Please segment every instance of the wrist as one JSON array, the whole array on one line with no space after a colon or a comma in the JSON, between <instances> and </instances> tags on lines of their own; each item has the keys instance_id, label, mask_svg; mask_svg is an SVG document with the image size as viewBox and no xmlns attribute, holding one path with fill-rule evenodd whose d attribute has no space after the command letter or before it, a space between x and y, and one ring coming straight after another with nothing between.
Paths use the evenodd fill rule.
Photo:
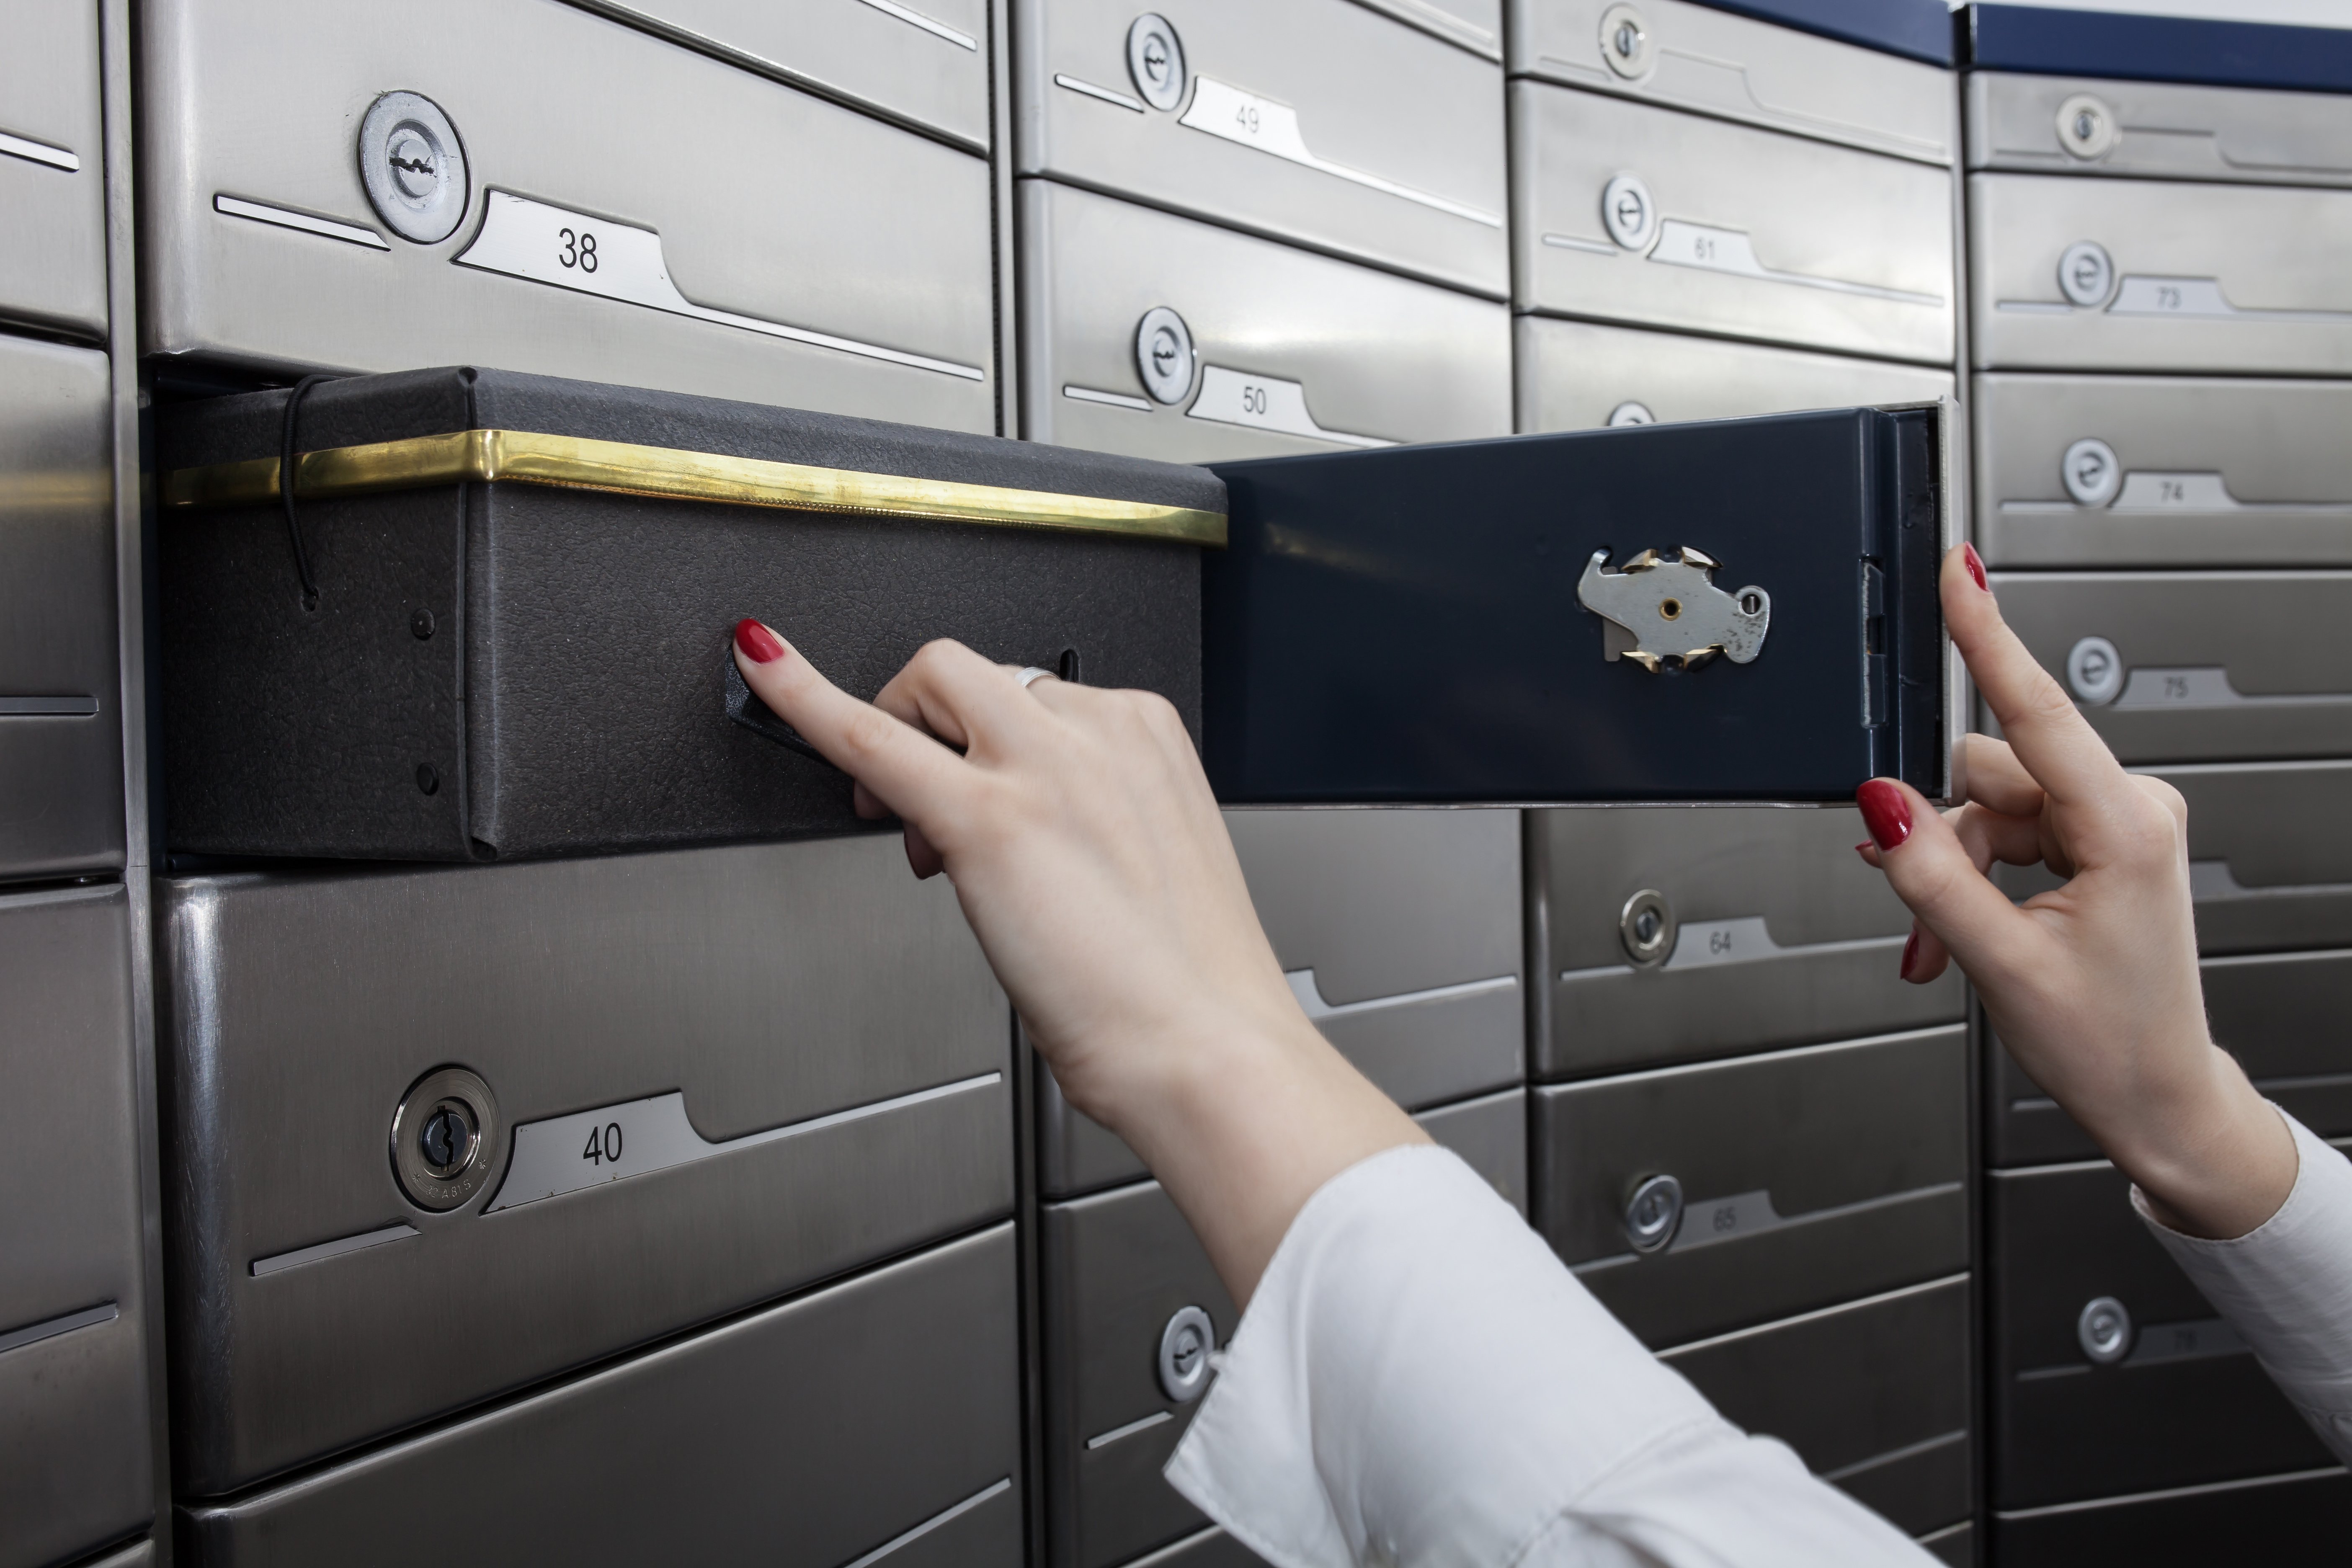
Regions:
<instances>
[{"instance_id":1,"label":"wrist","mask_svg":"<svg viewBox=\"0 0 2352 1568\"><path fill-rule=\"evenodd\" d=\"M2118 1138L2109 1151L2118 1165L2137 1185L2152 1215L2161 1224L2186 1236L2215 1240L2240 1237L2264 1224L2287 1199L2299 1172L2299 1158L2291 1130L2226 1053L2210 1046L2205 1079L2166 1112L2143 1118L2128 1137Z\"/></svg>"}]
</instances>

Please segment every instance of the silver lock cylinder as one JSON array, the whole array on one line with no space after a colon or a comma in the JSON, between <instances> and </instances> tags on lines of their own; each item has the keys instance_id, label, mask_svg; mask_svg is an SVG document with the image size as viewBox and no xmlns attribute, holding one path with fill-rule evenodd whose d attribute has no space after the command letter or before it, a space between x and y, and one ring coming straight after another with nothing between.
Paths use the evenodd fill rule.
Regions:
<instances>
[{"instance_id":1,"label":"silver lock cylinder","mask_svg":"<svg viewBox=\"0 0 2352 1568\"><path fill-rule=\"evenodd\" d=\"M2056 130L2061 145L2072 157L2085 161L2096 160L2113 150L2119 138L2119 129L2111 107L2095 95L2084 93L2070 96L2061 104L2056 116Z\"/></svg>"},{"instance_id":2,"label":"silver lock cylinder","mask_svg":"<svg viewBox=\"0 0 2352 1568\"><path fill-rule=\"evenodd\" d=\"M1166 1397L1178 1404L1191 1403L1205 1390L1210 1373L1210 1352L1215 1348L1214 1324L1202 1308L1187 1305L1173 1314L1163 1328L1157 1352L1157 1367L1160 1384Z\"/></svg>"},{"instance_id":3,"label":"silver lock cylinder","mask_svg":"<svg viewBox=\"0 0 2352 1568\"><path fill-rule=\"evenodd\" d=\"M1139 373L1148 395L1158 403L1171 405L1181 402L1190 391L1194 377L1195 353L1191 333L1181 315L1167 307L1157 307L1146 312L1138 325L1136 353Z\"/></svg>"},{"instance_id":4,"label":"silver lock cylinder","mask_svg":"<svg viewBox=\"0 0 2352 1568\"><path fill-rule=\"evenodd\" d=\"M2115 644L2101 637L2085 637L2074 644L2066 659L2067 680L2078 700L2086 705L2102 705L2113 701L2121 692L2126 670Z\"/></svg>"},{"instance_id":5,"label":"silver lock cylinder","mask_svg":"<svg viewBox=\"0 0 2352 1568\"><path fill-rule=\"evenodd\" d=\"M2063 253L2058 268L2058 282L2066 299L2078 307L2094 308L2104 305L2114 290L2116 277L2111 257L2100 244L2087 241L2073 244Z\"/></svg>"},{"instance_id":6,"label":"silver lock cylinder","mask_svg":"<svg viewBox=\"0 0 2352 1568\"><path fill-rule=\"evenodd\" d=\"M2122 475L2119 462L2111 447L2097 438L2083 438L2071 444L2062 458L2062 479L2066 491L2078 504L2088 507L2105 506L2118 494Z\"/></svg>"},{"instance_id":7,"label":"silver lock cylinder","mask_svg":"<svg viewBox=\"0 0 2352 1568\"><path fill-rule=\"evenodd\" d=\"M1139 94L1151 106L1161 110L1174 110L1182 102L1188 79L1181 44L1172 26L1160 15L1148 13L1138 17L1129 28L1127 40L1127 56L1131 79Z\"/></svg>"},{"instance_id":8,"label":"silver lock cylinder","mask_svg":"<svg viewBox=\"0 0 2352 1568\"><path fill-rule=\"evenodd\" d=\"M1629 400L1618 405L1610 412L1606 423L1609 427L1620 427L1652 425L1656 421L1652 410L1640 401Z\"/></svg>"},{"instance_id":9,"label":"silver lock cylinder","mask_svg":"<svg viewBox=\"0 0 2352 1568\"><path fill-rule=\"evenodd\" d=\"M489 1177L502 1131L495 1100L482 1078L462 1068L444 1067L427 1074L404 1094L393 1116L390 1135L392 1163L401 1189L416 1206L436 1213L456 1209L478 1194Z\"/></svg>"},{"instance_id":10,"label":"silver lock cylinder","mask_svg":"<svg viewBox=\"0 0 2352 1568\"><path fill-rule=\"evenodd\" d=\"M469 204L469 178L463 146L452 122L436 104L416 93L403 90L384 93L375 100L362 121L357 151L363 186L373 207L384 223L402 237L419 244L434 244L448 237L461 223Z\"/></svg>"},{"instance_id":11,"label":"silver lock cylinder","mask_svg":"<svg viewBox=\"0 0 2352 1568\"><path fill-rule=\"evenodd\" d=\"M1627 1237L1638 1253L1656 1252L1667 1247L1677 1234L1685 1208L1684 1192L1678 1179L1669 1174L1655 1174L1636 1182L1623 1209L1623 1226Z\"/></svg>"},{"instance_id":12,"label":"silver lock cylinder","mask_svg":"<svg viewBox=\"0 0 2352 1568\"><path fill-rule=\"evenodd\" d=\"M2101 1296L2085 1304L2077 1318L2077 1340L2085 1356L2096 1365L2112 1365L2126 1360L2134 1345L2135 1331L2130 1312L2116 1298Z\"/></svg>"},{"instance_id":13,"label":"silver lock cylinder","mask_svg":"<svg viewBox=\"0 0 2352 1568\"><path fill-rule=\"evenodd\" d=\"M1620 247L1633 252L1644 252L1654 237L1657 226L1654 205L1643 181L1636 174L1620 174L1609 181L1602 193L1601 214L1607 232Z\"/></svg>"},{"instance_id":14,"label":"silver lock cylinder","mask_svg":"<svg viewBox=\"0 0 2352 1568\"><path fill-rule=\"evenodd\" d=\"M1599 38L1601 57L1612 72L1622 79L1635 79L1648 73L1654 56L1652 41L1642 14L1632 5L1619 4L1610 5L1601 16Z\"/></svg>"},{"instance_id":15,"label":"silver lock cylinder","mask_svg":"<svg viewBox=\"0 0 2352 1568\"><path fill-rule=\"evenodd\" d=\"M1664 963L1674 949L1677 931L1676 920L1664 896L1655 889L1643 889L1633 894L1622 909L1619 925L1621 942L1631 962L1640 967L1655 967Z\"/></svg>"}]
</instances>

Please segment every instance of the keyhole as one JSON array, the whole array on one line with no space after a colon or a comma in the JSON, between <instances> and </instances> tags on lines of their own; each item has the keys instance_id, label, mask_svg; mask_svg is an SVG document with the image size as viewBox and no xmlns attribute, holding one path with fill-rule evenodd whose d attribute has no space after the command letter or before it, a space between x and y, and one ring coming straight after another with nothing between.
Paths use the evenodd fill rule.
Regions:
<instances>
[{"instance_id":1,"label":"keyhole","mask_svg":"<svg viewBox=\"0 0 2352 1568\"><path fill-rule=\"evenodd\" d=\"M1744 615L1752 616L1760 613L1762 603L1760 595L1753 592L1741 595L1739 601L1739 608Z\"/></svg>"},{"instance_id":2,"label":"keyhole","mask_svg":"<svg viewBox=\"0 0 2352 1568\"><path fill-rule=\"evenodd\" d=\"M1678 618L1683 607L1678 600L1671 597L1662 600L1659 605L1659 612L1663 618L1670 621Z\"/></svg>"}]
</instances>

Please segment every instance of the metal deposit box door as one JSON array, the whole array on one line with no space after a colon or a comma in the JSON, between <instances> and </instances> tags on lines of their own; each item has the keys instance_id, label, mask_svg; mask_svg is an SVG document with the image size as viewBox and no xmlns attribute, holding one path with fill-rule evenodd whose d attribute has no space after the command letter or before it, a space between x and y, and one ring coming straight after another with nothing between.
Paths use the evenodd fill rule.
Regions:
<instances>
[{"instance_id":1,"label":"metal deposit box door","mask_svg":"<svg viewBox=\"0 0 2352 1568\"><path fill-rule=\"evenodd\" d=\"M994 429L990 192L986 161L605 18L535 0L416 0L393 27L358 0L163 0L145 11L143 345L151 355L192 356L258 371L383 371L463 362L983 432Z\"/></svg>"},{"instance_id":2,"label":"metal deposit box door","mask_svg":"<svg viewBox=\"0 0 2352 1568\"><path fill-rule=\"evenodd\" d=\"M1508 291L1503 78L1498 65L1348 0L1159 0L1156 11L1118 0L1023 0L1016 8L1019 172L1111 192L1322 251L1340 254L1499 300Z\"/></svg>"},{"instance_id":3,"label":"metal deposit box door","mask_svg":"<svg viewBox=\"0 0 2352 1568\"><path fill-rule=\"evenodd\" d=\"M84 0L15 0L9 8L7 48L0 56L0 210L7 216L0 233L0 314L79 334L103 336L108 321L100 100L100 7Z\"/></svg>"},{"instance_id":4,"label":"metal deposit box door","mask_svg":"<svg viewBox=\"0 0 2352 1568\"><path fill-rule=\"evenodd\" d=\"M1511 427L1510 320L1506 306L1044 180L1022 181L1019 202L1024 240L1023 435L1034 440L1167 460L1194 462L1505 435Z\"/></svg>"}]
</instances>

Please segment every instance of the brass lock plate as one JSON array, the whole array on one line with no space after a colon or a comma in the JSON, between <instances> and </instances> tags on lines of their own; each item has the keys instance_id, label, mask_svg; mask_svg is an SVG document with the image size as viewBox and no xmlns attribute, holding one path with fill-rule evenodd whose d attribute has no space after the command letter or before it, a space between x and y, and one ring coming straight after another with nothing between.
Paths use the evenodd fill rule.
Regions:
<instances>
[{"instance_id":1,"label":"brass lock plate","mask_svg":"<svg viewBox=\"0 0 2352 1568\"><path fill-rule=\"evenodd\" d=\"M1603 658L1632 660L1654 675L1668 662L1693 670L1719 654L1737 665L1752 662L1759 654L1770 624L1769 594L1751 584L1728 593L1712 582L1720 563L1686 544L1672 558L1645 549L1616 571L1603 570L1610 551L1596 551L1589 561L1577 589L1580 604L1604 619Z\"/></svg>"}]
</instances>

